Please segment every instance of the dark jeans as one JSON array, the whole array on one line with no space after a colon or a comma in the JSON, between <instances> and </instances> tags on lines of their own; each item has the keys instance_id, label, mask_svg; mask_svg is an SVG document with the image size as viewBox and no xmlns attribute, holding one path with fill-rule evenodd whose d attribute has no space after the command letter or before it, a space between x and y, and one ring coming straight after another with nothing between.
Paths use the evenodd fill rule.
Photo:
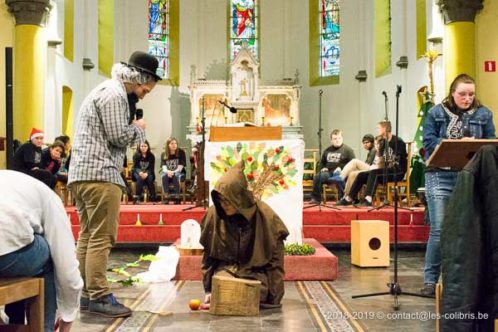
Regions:
<instances>
[{"instance_id":1,"label":"dark jeans","mask_svg":"<svg viewBox=\"0 0 498 332\"><path fill-rule=\"evenodd\" d=\"M379 183L385 183L393 181L401 181L404 177L404 173L393 173L388 171L385 178L384 175L384 169L375 169L373 170L359 173L352 186L349 194L349 197L353 199L357 199L358 194L364 184L368 185L366 186L365 196L369 196L374 197L376 189Z\"/></svg>"},{"instance_id":2,"label":"dark jeans","mask_svg":"<svg viewBox=\"0 0 498 332\"><path fill-rule=\"evenodd\" d=\"M337 186L338 192L338 197L342 197L344 193L343 190L343 186L339 185L338 184L333 178L334 174L333 172L319 172L314 176L313 183L313 188L312 192L311 197L316 200L319 201L321 200L322 191L322 187L324 184L331 185L333 184Z\"/></svg>"},{"instance_id":3,"label":"dark jeans","mask_svg":"<svg viewBox=\"0 0 498 332\"><path fill-rule=\"evenodd\" d=\"M143 193L143 187L146 186L148 190L149 196L150 194L149 200L154 200L156 195L155 190L154 177L149 175L146 179L142 180L141 178L137 178L136 185L136 195L140 197L142 197Z\"/></svg>"},{"instance_id":4,"label":"dark jeans","mask_svg":"<svg viewBox=\"0 0 498 332\"><path fill-rule=\"evenodd\" d=\"M53 264L50 255L50 250L45 238L35 233L34 241L30 244L18 250L8 254L0 256L0 277L44 277L44 320L45 318L44 328L45 332L53 331L57 306L56 301L56 293L54 271ZM5 311L9 319L9 324L24 324L25 320L25 301L21 301L6 305Z\"/></svg>"}]
</instances>

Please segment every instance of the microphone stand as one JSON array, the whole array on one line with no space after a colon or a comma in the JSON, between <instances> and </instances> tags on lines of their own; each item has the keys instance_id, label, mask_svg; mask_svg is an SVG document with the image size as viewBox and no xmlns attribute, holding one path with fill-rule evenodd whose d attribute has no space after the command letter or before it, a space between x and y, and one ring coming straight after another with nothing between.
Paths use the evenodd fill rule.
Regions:
<instances>
[{"instance_id":1,"label":"microphone stand","mask_svg":"<svg viewBox=\"0 0 498 332\"><path fill-rule=\"evenodd\" d=\"M407 292L403 292L400 285L398 281L398 212L397 181L396 176L394 180L395 185L394 194L394 244L393 248L394 258L394 275L393 282L387 283L387 287L389 288L389 291L385 292L374 293L358 295L353 295L352 299L367 297L387 295L391 295L394 296L394 301L393 306L394 310L399 310L400 306L398 297L403 294L418 297L429 298L433 298L433 297L420 294ZM395 134L398 138L398 130L399 108L399 95L401 92L401 87L402 86L398 85L396 95L396 115ZM396 140L395 145L396 147L397 142Z\"/></svg>"},{"instance_id":2,"label":"microphone stand","mask_svg":"<svg viewBox=\"0 0 498 332\"><path fill-rule=\"evenodd\" d=\"M384 155L383 180L383 193L384 199L381 205L377 207L370 208L367 212L379 210L385 207L395 207L391 204L390 204L387 198L388 194L387 192L388 174L389 147L388 138L386 137L384 141ZM398 136L398 124L399 100L399 96L401 92L401 86L397 86L399 90L397 90L396 95L396 130L395 135L397 139ZM385 121L389 121L388 114L388 99L387 94L384 90L382 93L385 99ZM397 193L397 179L395 175L394 181L395 183L394 196L395 202L398 198ZM398 207L401 209L412 211L412 208ZM397 151L397 141L396 139L394 151ZM394 161L396 167L397 161ZM394 169L396 172L396 168Z\"/></svg>"},{"instance_id":3,"label":"microphone stand","mask_svg":"<svg viewBox=\"0 0 498 332\"><path fill-rule=\"evenodd\" d=\"M319 104L318 129L317 134L318 138L319 156L321 159L322 149L322 134L323 130L322 125L322 99L323 91L321 88L319 91ZM322 203L321 199L318 204L312 204L302 208L304 209L302 210L318 206L319 211L321 212L321 210L322 206L331 209L338 210L342 210L340 208ZM320 169L317 174L314 175L318 176L320 181L319 182L319 187L321 191L322 189L322 183L320 175Z\"/></svg>"},{"instance_id":4,"label":"microphone stand","mask_svg":"<svg viewBox=\"0 0 498 332\"><path fill-rule=\"evenodd\" d=\"M203 95L202 99L201 118L201 141L200 145L198 149L198 153L199 157L197 163L196 175L197 179L197 187L195 191L196 203L192 206L184 208L182 211L187 211L201 206L205 210L207 206L206 183L204 175L204 162L205 140L205 100Z\"/></svg>"}]
</instances>

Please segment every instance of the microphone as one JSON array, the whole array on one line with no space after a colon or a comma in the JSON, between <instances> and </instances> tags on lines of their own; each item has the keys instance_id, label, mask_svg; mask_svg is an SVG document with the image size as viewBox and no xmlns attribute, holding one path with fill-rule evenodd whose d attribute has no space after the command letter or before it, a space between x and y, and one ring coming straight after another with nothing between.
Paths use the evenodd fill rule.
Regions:
<instances>
[{"instance_id":1,"label":"microphone","mask_svg":"<svg viewBox=\"0 0 498 332\"><path fill-rule=\"evenodd\" d=\"M143 118L143 109L139 108L137 108L135 114L136 120L139 120Z\"/></svg>"},{"instance_id":2,"label":"microphone","mask_svg":"<svg viewBox=\"0 0 498 332\"><path fill-rule=\"evenodd\" d=\"M323 93L323 91L321 88L319 91L319 92L320 97Z\"/></svg>"},{"instance_id":3,"label":"microphone","mask_svg":"<svg viewBox=\"0 0 498 332\"><path fill-rule=\"evenodd\" d=\"M237 113L238 109L232 106L227 105L224 101L220 100L218 100L219 103L228 108L231 113Z\"/></svg>"},{"instance_id":4,"label":"microphone","mask_svg":"<svg viewBox=\"0 0 498 332\"><path fill-rule=\"evenodd\" d=\"M384 95L386 101L388 98L386 91L382 91L383 96Z\"/></svg>"}]
</instances>

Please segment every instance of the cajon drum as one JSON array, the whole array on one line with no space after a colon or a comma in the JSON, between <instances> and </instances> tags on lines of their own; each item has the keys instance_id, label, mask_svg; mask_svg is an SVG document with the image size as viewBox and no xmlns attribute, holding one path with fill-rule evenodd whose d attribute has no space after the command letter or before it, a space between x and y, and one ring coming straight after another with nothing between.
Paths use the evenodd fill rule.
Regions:
<instances>
[{"instance_id":1,"label":"cajon drum","mask_svg":"<svg viewBox=\"0 0 498 332\"><path fill-rule=\"evenodd\" d=\"M259 306L261 282L256 280L252 280L232 277L227 275L215 275L212 279L212 287L210 308L209 313L215 315L248 316L255 316L259 314Z\"/></svg>"},{"instance_id":2,"label":"cajon drum","mask_svg":"<svg viewBox=\"0 0 498 332\"><path fill-rule=\"evenodd\" d=\"M389 224L387 221L375 220L353 220L351 226L351 264L363 267L388 267L389 265L390 254L389 241Z\"/></svg>"}]
</instances>

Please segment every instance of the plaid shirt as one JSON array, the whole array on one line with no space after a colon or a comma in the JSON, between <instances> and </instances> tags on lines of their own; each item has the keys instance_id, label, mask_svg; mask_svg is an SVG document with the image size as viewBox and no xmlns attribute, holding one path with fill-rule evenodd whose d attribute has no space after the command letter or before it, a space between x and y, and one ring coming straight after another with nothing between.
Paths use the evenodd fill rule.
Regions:
<instances>
[{"instance_id":1,"label":"plaid shirt","mask_svg":"<svg viewBox=\"0 0 498 332\"><path fill-rule=\"evenodd\" d=\"M134 125L129 125L129 107L124 83L114 79L110 79L102 83L93 90L84 100L78 115L71 156L71 162L68 179L68 184L79 181L102 181L114 183L125 188L125 184L120 174L122 169L127 146L145 140L145 134L142 129Z\"/></svg>"}]
</instances>

